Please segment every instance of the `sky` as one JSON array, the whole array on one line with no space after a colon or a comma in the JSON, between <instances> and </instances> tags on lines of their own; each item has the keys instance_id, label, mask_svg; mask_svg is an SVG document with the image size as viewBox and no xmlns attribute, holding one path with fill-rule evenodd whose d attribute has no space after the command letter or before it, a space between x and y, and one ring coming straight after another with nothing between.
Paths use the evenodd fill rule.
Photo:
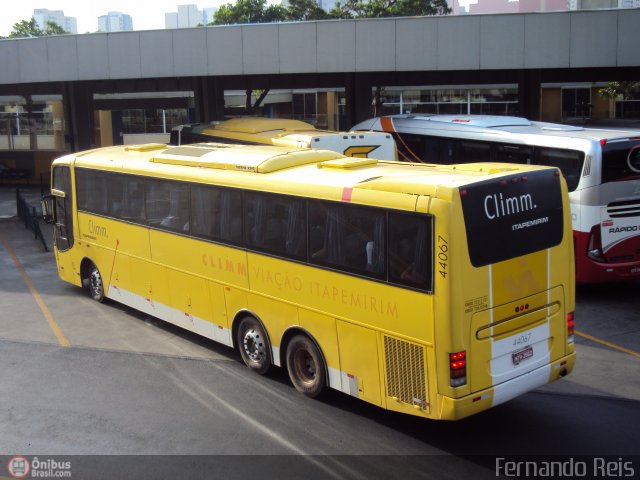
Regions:
<instances>
[{"instance_id":1,"label":"sky","mask_svg":"<svg viewBox=\"0 0 640 480\"><path fill-rule=\"evenodd\" d=\"M164 29L165 25L164 14L168 12L177 12L177 6L184 4L196 4L199 10L227 3L235 3L235 0L208 0L204 1L176 0L36 0L0 0L0 36L8 36L12 30L14 24L23 20L29 20L33 15L34 9L45 8L51 10L62 10L65 16L75 17L77 21L78 33L96 32L98 28L98 17L106 14L110 11L116 11L132 16L134 30ZM468 5L472 0L460 0L461 5ZM269 0L268 3L275 3L276 0Z\"/></svg>"}]
</instances>

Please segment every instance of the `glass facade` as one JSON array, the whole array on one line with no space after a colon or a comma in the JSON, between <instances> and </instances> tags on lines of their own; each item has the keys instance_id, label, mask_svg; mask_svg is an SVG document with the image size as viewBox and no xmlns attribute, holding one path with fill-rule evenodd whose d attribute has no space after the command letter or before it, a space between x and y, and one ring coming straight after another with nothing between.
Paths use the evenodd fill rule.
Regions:
<instances>
[{"instance_id":1,"label":"glass facade","mask_svg":"<svg viewBox=\"0 0 640 480\"><path fill-rule=\"evenodd\" d=\"M121 115L122 127L121 132L124 134L166 133L170 133L172 128L182 124L189 123L189 114L188 109L140 109L122 110ZM114 110L113 114L117 113Z\"/></svg>"},{"instance_id":2,"label":"glass facade","mask_svg":"<svg viewBox=\"0 0 640 480\"><path fill-rule=\"evenodd\" d=\"M621 94L615 101L615 118L620 119L640 119L640 91L636 91L623 97Z\"/></svg>"},{"instance_id":3,"label":"glass facade","mask_svg":"<svg viewBox=\"0 0 640 480\"><path fill-rule=\"evenodd\" d=\"M481 87L382 87L379 93L373 88L373 96L372 115L413 114L475 114L518 115L518 95L517 86L513 85ZM376 100L379 96L380 102L376 106Z\"/></svg>"},{"instance_id":4,"label":"glass facade","mask_svg":"<svg viewBox=\"0 0 640 480\"><path fill-rule=\"evenodd\" d=\"M65 141L65 128L64 111L61 95L33 95L29 100L23 96L0 97L0 150L63 150L68 147Z\"/></svg>"}]
</instances>

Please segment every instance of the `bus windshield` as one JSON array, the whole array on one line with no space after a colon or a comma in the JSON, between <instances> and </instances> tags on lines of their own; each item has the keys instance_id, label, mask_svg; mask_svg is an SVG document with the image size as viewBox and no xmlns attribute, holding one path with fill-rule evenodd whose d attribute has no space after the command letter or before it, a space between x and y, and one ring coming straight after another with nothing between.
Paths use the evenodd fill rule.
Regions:
<instances>
[{"instance_id":1,"label":"bus windshield","mask_svg":"<svg viewBox=\"0 0 640 480\"><path fill-rule=\"evenodd\" d=\"M602 183L612 182L636 179L640 178L640 138L630 140L611 142L606 143L602 148L602 156L603 160L602 167Z\"/></svg>"}]
</instances>

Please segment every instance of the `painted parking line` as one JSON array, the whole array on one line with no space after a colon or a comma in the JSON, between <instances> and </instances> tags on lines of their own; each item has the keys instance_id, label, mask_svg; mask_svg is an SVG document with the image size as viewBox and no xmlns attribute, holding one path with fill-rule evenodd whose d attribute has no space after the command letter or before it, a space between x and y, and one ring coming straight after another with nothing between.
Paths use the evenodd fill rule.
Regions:
<instances>
[{"instance_id":1,"label":"painted parking line","mask_svg":"<svg viewBox=\"0 0 640 480\"><path fill-rule=\"evenodd\" d=\"M608 347L631 355L640 358L640 353L622 346L603 340L583 332L575 331L575 334L591 341L604 345Z\"/></svg>"},{"instance_id":2,"label":"painted parking line","mask_svg":"<svg viewBox=\"0 0 640 480\"><path fill-rule=\"evenodd\" d=\"M42 298L40 294L34 285L20 261L12 248L2 235L0 235L0 242L11 258L23 280L27 286L57 339L60 346L69 348L70 344L64 335L60 327L55 320Z\"/></svg>"}]
</instances>

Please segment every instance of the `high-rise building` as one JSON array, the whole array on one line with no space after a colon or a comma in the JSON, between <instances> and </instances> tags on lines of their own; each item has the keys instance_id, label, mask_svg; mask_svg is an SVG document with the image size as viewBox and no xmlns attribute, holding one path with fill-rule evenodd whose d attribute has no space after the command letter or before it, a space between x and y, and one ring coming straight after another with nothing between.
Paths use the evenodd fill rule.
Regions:
<instances>
[{"instance_id":1,"label":"high-rise building","mask_svg":"<svg viewBox=\"0 0 640 480\"><path fill-rule=\"evenodd\" d=\"M51 21L55 23L66 31L73 34L77 34L77 19L74 17L66 17L63 11L59 10L54 11L46 9L34 9L33 12L34 12L33 16L38 26L41 30L45 30L47 22Z\"/></svg>"},{"instance_id":2,"label":"high-rise building","mask_svg":"<svg viewBox=\"0 0 640 480\"><path fill-rule=\"evenodd\" d=\"M640 0L569 0L569 10L585 10L604 9L627 8L640 8Z\"/></svg>"},{"instance_id":3,"label":"high-rise building","mask_svg":"<svg viewBox=\"0 0 640 480\"><path fill-rule=\"evenodd\" d=\"M208 8L204 8L203 11L203 25L213 22L215 14L217 10L218 9L214 7L210 7Z\"/></svg>"},{"instance_id":4,"label":"high-rise building","mask_svg":"<svg viewBox=\"0 0 640 480\"><path fill-rule=\"evenodd\" d=\"M189 4L191 5L178 5L178 12L171 12L165 13L165 28L169 29L180 28L188 28L195 27L199 25L205 25L213 20L216 10L214 7L206 8L202 10L198 10L197 5Z\"/></svg>"},{"instance_id":5,"label":"high-rise building","mask_svg":"<svg viewBox=\"0 0 640 480\"><path fill-rule=\"evenodd\" d=\"M340 0L316 0L317 3L319 7L328 12L331 11L334 7L340 3Z\"/></svg>"},{"instance_id":6,"label":"high-rise building","mask_svg":"<svg viewBox=\"0 0 640 480\"><path fill-rule=\"evenodd\" d=\"M640 8L640 0L471 0L465 13L460 3L468 3L457 0L453 0L453 14L462 14L466 13L475 14L519 13L577 10L609 9L624 8Z\"/></svg>"},{"instance_id":7,"label":"high-rise building","mask_svg":"<svg viewBox=\"0 0 640 480\"><path fill-rule=\"evenodd\" d=\"M98 31L103 32L133 31L133 26L132 18L130 15L119 12L108 12L108 14L98 17Z\"/></svg>"}]
</instances>

